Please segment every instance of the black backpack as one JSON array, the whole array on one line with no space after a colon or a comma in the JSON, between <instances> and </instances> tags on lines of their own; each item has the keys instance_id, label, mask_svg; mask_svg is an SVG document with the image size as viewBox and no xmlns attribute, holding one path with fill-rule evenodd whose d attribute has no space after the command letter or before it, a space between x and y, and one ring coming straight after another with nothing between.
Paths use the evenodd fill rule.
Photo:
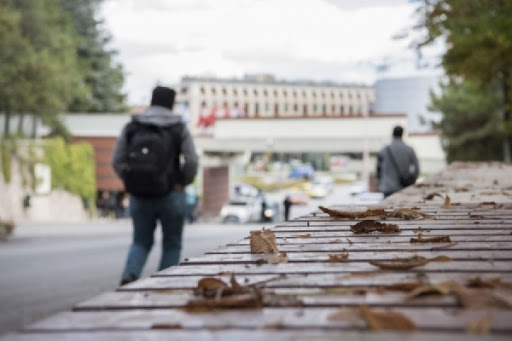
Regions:
<instances>
[{"instance_id":1,"label":"black backpack","mask_svg":"<svg viewBox=\"0 0 512 341\"><path fill-rule=\"evenodd\" d=\"M161 127L153 124L140 122L133 119L129 124L128 122L126 135L127 139L127 167L122 176L126 191L133 195L141 197L162 197L171 191L178 180L180 170L181 134L183 125L181 122L167 127Z\"/></svg>"}]
</instances>

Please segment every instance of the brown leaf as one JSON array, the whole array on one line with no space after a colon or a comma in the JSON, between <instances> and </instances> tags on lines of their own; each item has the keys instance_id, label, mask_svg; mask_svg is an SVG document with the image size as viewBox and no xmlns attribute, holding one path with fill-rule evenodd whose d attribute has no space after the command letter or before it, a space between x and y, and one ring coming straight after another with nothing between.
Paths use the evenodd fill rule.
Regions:
<instances>
[{"instance_id":1,"label":"brown leaf","mask_svg":"<svg viewBox=\"0 0 512 341\"><path fill-rule=\"evenodd\" d=\"M494 277L486 279L482 279L478 276L476 277L470 278L467 283L467 286L473 288L487 288L496 289L500 288L507 289L512 289L512 283L508 282L502 282L500 277Z\"/></svg>"},{"instance_id":2,"label":"brown leaf","mask_svg":"<svg viewBox=\"0 0 512 341\"><path fill-rule=\"evenodd\" d=\"M512 309L512 303L508 302L506 299L496 296L492 292L479 289L471 289L464 286L458 283L452 282L450 288L452 293L454 293L459 302L463 307L473 309L499 308L500 309Z\"/></svg>"},{"instance_id":3,"label":"brown leaf","mask_svg":"<svg viewBox=\"0 0 512 341\"><path fill-rule=\"evenodd\" d=\"M429 260L432 262L449 262L453 260L449 257L444 255L440 255L435 257Z\"/></svg>"},{"instance_id":4,"label":"brown leaf","mask_svg":"<svg viewBox=\"0 0 512 341\"><path fill-rule=\"evenodd\" d=\"M410 241L412 243L434 243L451 242L450 236L439 236L427 238L423 238L421 234L420 235L419 233L418 238L411 238Z\"/></svg>"},{"instance_id":5,"label":"brown leaf","mask_svg":"<svg viewBox=\"0 0 512 341\"><path fill-rule=\"evenodd\" d=\"M196 299L188 301L184 309L189 312L198 312L209 311L219 309L230 309L253 308L262 308L262 296L256 291L250 293L218 298Z\"/></svg>"},{"instance_id":6,"label":"brown leaf","mask_svg":"<svg viewBox=\"0 0 512 341\"><path fill-rule=\"evenodd\" d=\"M440 284L435 285L431 285L429 284L418 287L408 293L406 297L408 299L410 299L421 296L433 294L443 295L447 295L451 293L451 286L449 282L445 282Z\"/></svg>"},{"instance_id":7,"label":"brown leaf","mask_svg":"<svg viewBox=\"0 0 512 341\"><path fill-rule=\"evenodd\" d=\"M333 254L329 254L329 262L345 262L347 261L349 256L348 252L344 252L346 253Z\"/></svg>"},{"instance_id":8,"label":"brown leaf","mask_svg":"<svg viewBox=\"0 0 512 341\"><path fill-rule=\"evenodd\" d=\"M356 308L346 307L344 307L333 313L332 313L328 316L328 320L331 321L339 322L339 321L348 323L353 324L355 324L359 322L361 318L361 314L360 309Z\"/></svg>"},{"instance_id":9,"label":"brown leaf","mask_svg":"<svg viewBox=\"0 0 512 341\"><path fill-rule=\"evenodd\" d=\"M408 292L412 290L416 289L422 286L423 286L423 284L418 282L411 282L409 283L400 283L392 284L384 286L384 288L388 290L399 291L403 291Z\"/></svg>"},{"instance_id":10,"label":"brown leaf","mask_svg":"<svg viewBox=\"0 0 512 341\"><path fill-rule=\"evenodd\" d=\"M263 229L264 230L250 231L250 245L251 253L263 253L267 254L272 253L277 253L278 249L274 233L272 231Z\"/></svg>"},{"instance_id":11,"label":"brown leaf","mask_svg":"<svg viewBox=\"0 0 512 341\"><path fill-rule=\"evenodd\" d=\"M451 206L451 200L449 196L447 195L446 194L445 199L444 203L439 207L445 209L452 207Z\"/></svg>"},{"instance_id":12,"label":"brown leaf","mask_svg":"<svg viewBox=\"0 0 512 341\"><path fill-rule=\"evenodd\" d=\"M318 206L320 210L334 218L344 218L353 219L357 218L376 217L381 217L385 216L385 209L368 209L365 211L346 211L331 209L322 206Z\"/></svg>"},{"instance_id":13,"label":"brown leaf","mask_svg":"<svg viewBox=\"0 0 512 341\"><path fill-rule=\"evenodd\" d=\"M426 258L416 255L410 258L401 259L397 259L389 261L379 261L373 260L369 261L369 263L382 269L399 269L403 270L425 265L429 262Z\"/></svg>"},{"instance_id":14,"label":"brown leaf","mask_svg":"<svg viewBox=\"0 0 512 341\"><path fill-rule=\"evenodd\" d=\"M268 257L267 261L269 264L273 264L288 263L288 258L286 252L282 252L277 255L269 258Z\"/></svg>"},{"instance_id":15,"label":"brown leaf","mask_svg":"<svg viewBox=\"0 0 512 341\"><path fill-rule=\"evenodd\" d=\"M199 280L197 288L195 290L195 295L211 296L215 296L217 293L230 288L225 282L219 279L211 277L205 277Z\"/></svg>"},{"instance_id":16,"label":"brown leaf","mask_svg":"<svg viewBox=\"0 0 512 341\"><path fill-rule=\"evenodd\" d=\"M305 239L311 238L311 234L309 233L307 234L300 235L297 237Z\"/></svg>"},{"instance_id":17,"label":"brown leaf","mask_svg":"<svg viewBox=\"0 0 512 341\"><path fill-rule=\"evenodd\" d=\"M387 233L391 233L400 232L400 228L395 224L389 224L381 223L377 221L373 220L363 220L352 226L351 227L351 231L356 234L365 233L370 233L376 231Z\"/></svg>"},{"instance_id":18,"label":"brown leaf","mask_svg":"<svg viewBox=\"0 0 512 341\"><path fill-rule=\"evenodd\" d=\"M490 317L489 316L485 316L473 322L472 322L467 325L466 330L468 333L479 334L485 334L489 333L491 325Z\"/></svg>"},{"instance_id":19,"label":"brown leaf","mask_svg":"<svg viewBox=\"0 0 512 341\"><path fill-rule=\"evenodd\" d=\"M424 198L426 200L430 200L437 196L442 197L442 195L441 194L437 192L435 192L427 194Z\"/></svg>"},{"instance_id":20,"label":"brown leaf","mask_svg":"<svg viewBox=\"0 0 512 341\"><path fill-rule=\"evenodd\" d=\"M391 311L379 312L375 312L365 305L360 307L361 314L366 322L369 328L372 330L415 330L416 328L415 324L408 318L404 315L400 313Z\"/></svg>"},{"instance_id":21,"label":"brown leaf","mask_svg":"<svg viewBox=\"0 0 512 341\"><path fill-rule=\"evenodd\" d=\"M433 218L432 216L421 212L417 209L399 208L387 214L386 217L395 218L399 218L407 220L421 219L424 218Z\"/></svg>"}]
</instances>

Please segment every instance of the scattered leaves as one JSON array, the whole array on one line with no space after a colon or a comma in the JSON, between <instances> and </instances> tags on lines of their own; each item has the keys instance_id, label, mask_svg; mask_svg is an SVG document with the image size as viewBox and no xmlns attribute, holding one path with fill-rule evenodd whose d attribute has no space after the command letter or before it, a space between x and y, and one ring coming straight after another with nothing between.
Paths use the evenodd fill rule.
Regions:
<instances>
[{"instance_id":1,"label":"scattered leaves","mask_svg":"<svg viewBox=\"0 0 512 341\"><path fill-rule=\"evenodd\" d=\"M312 237L310 233L306 234L300 235L298 237L300 238L307 239Z\"/></svg>"},{"instance_id":2,"label":"scattered leaves","mask_svg":"<svg viewBox=\"0 0 512 341\"><path fill-rule=\"evenodd\" d=\"M250 231L250 247L251 253L266 253L264 254L277 253L278 249L276 242L275 236L273 232L269 230L261 229L263 230Z\"/></svg>"},{"instance_id":3,"label":"scattered leaves","mask_svg":"<svg viewBox=\"0 0 512 341\"><path fill-rule=\"evenodd\" d=\"M424 237L420 234L419 233L418 238L412 238L410 239L410 243L438 243L451 242L450 236L446 235L447 236L439 236L427 238L422 238Z\"/></svg>"},{"instance_id":4,"label":"scattered leaves","mask_svg":"<svg viewBox=\"0 0 512 341\"><path fill-rule=\"evenodd\" d=\"M450 208L451 206L451 200L449 196L447 195L446 194L445 199L444 203L440 206L440 208L445 209Z\"/></svg>"},{"instance_id":5,"label":"scattered leaves","mask_svg":"<svg viewBox=\"0 0 512 341\"><path fill-rule=\"evenodd\" d=\"M425 265L430 261L424 257L416 255L410 258L396 259L388 261L379 261L373 260L369 261L369 263L382 269L394 269L403 270Z\"/></svg>"},{"instance_id":6,"label":"scattered leaves","mask_svg":"<svg viewBox=\"0 0 512 341\"><path fill-rule=\"evenodd\" d=\"M380 217L385 216L386 213L384 209L368 209L365 211L347 211L331 209L322 206L318 206L320 210L334 218L345 218L352 219L359 218L376 217Z\"/></svg>"},{"instance_id":7,"label":"scattered leaves","mask_svg":"<svg viewBox=\"0 0 512 341\"><path fill-rule=\"evenodd\" d=\"M415 324L408 318L404 315L400 313L391 311L380 312L376 312L366 306L361 306L360 308L361 314L366 322L369 328L372 330L380 331L381 330L415 330L416 328Z\"/></svg>"},{"instance_id":8,"label":"scattered leaves","mask_svg":"<svg viewBox=\"0 0 512 341\"><path fill-rule=\"evenodd\" d=\"M504 309L512 309L512 304L503 298L496 296L491 292L480 289L472 289L465 287L465 286L455 282L451 282L451 290L461 305L466 308L475 309L497 308Z\"/></svg>"},{"instance_id":9,"label":"scattered leaves","mask_svg":"<svg viewBox=\"0 0 512 341\"><path fill-rule=\"evenodd\" d=\"M391 233L400 232L400 228L395 224L391 224L381 223L377 221L373 220L363 220L352 226L351 227L351 231L356 234L366 233L370 233L376 231L387 233Z\"/></svg>"}]
</instances>

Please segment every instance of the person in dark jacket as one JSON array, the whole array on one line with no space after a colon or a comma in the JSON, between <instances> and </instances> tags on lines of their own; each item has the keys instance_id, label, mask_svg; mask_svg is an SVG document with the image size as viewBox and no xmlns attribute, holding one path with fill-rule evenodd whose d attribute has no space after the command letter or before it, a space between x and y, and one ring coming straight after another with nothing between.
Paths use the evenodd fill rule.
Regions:
<instances>
[{"instance_id":1,"label":"person in dark jacket","mask_svg":"<svg viewBox=\"0 0 512 341\"><path fill-rule=\"evenodd\" d=\"M154 240L154 231L159 219L162 230L162 253L159 266L159 270L175 265L179 263L182 244L182 233L186 215L186 201L184 188L194 181L198 167L198 157L196 153L192 137L185 125L181 131L180 153L183 157L184 163L180 166L179 173L170 192L161 197L142 197L134 195L130 196L129 210L133 225L133 239L130 247L120 283L122 285L129 283L139 278L153 244ZM157 86L152 93L151 106L141 114L133 117L139 122L156 125L160 127L169 127L175 124L181 124L181 117L172 113L175 95L175 91L166 87ZM113 153L112 164L115 171L121 178L124 170L128 168L127 161L128 142L127 137L127 124L122 131L118 139Z\"/></svg>"},{"instance_id":2,"label":"person in dark jacket","mask_svg":"<svg viewBox=\"0 0 512 341\"><path fill-rule=\"evenodd\" d=\"M379 151L377 159L377 178L379 185L379 189L384 195L386 197L404 188L400 180L400 175L407 175L413 178L414 182L415 182L419 174L419 165L417 157L413 148L407 145L402 141L403 129L401 126L395 126L393 130L393 139L391 143Z\"/></svg>"}]
</instances>

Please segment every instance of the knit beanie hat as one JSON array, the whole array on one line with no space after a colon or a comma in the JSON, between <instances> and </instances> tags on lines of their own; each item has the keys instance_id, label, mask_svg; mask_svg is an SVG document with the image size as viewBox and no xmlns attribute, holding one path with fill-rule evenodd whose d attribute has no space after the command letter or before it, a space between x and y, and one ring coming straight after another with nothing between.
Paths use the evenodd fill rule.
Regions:
<instances>
[{"instance_id":1,"label":"knit beanie hat","mask_svg":"<svg viewBox=\"0 0 512 341\"><path fill-rule=\"evenodd\" d=\"M158 105L169 109L172 110L176 93L173 89L166 87L158 86L153 89L151 103L152 106Z\"/></svg>"}]
</instances>

